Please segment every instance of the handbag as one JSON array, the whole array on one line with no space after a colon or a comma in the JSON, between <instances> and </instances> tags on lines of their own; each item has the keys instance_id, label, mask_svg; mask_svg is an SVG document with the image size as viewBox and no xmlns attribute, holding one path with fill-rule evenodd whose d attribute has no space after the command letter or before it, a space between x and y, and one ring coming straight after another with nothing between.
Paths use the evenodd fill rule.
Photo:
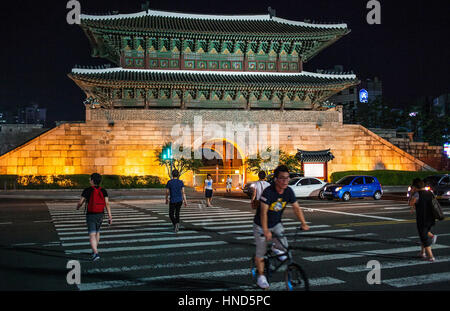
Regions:
<instances>
[{"instance_id":1,"label":"handbag","mask_svg":"<svg viewBox=\"0 0 450 311\"><path fill-rule=\"evenodd\" d=\"M434 195L433 193L431 202L432 208L432 210L434 218L440 221L444 220L445 218L445 217L440 204Z\"/></svg>"}]
</instances>

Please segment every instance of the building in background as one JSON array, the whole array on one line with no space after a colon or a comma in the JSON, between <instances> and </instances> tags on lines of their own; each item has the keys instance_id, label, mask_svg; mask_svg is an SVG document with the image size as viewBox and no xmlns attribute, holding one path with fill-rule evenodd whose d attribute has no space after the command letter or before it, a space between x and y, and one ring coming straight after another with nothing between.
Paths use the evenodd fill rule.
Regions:
<instances>
[{"instance_id":1,"label":"building in background","mask_svg":"<svg viewBox=\"0 0 450 311\"><path fill-rule=\"evenodd\" d=\"M382 87L382 81L377 77L371 78L361 79L361 83L357 85L350 86L350 87L339 92L328 99L332 104L337 106L342 105L343 107L343 121L347 124L351 124L358 123L357 117L358 103L365 103L360 100L360 92L364 89L367 93L367 102L373 102L378 99L381 99L383 94ZM331 72L337 74L344 72L342 65L337 65L332 69L325 72ZM319 73L324 71L318 70Z\"/></svg>"},{"instance_id":2,"label":"building in background","mask_svg":"<svg viewBox=\"0 0 450 311\"><path fill-rule=\"evenodd\" d=\"M46 108L42 108L37 104L33 104L30 106L25 107L19 109L17 117L17 123L22 124L40 124L44 125L46 122L46 118L47 110Z\"/></svg>"}]
</instances>

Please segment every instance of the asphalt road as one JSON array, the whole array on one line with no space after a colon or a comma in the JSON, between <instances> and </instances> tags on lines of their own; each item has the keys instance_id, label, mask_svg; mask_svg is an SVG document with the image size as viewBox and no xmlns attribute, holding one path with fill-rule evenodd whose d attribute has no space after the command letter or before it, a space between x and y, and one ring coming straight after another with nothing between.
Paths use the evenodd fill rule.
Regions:
<instances>
[{"instance_id":1,"label":"asphalt road","mask_svg":"<svg viewBox=\"0 0 450 311\"><path fill-rule=\"evenodd\" d=\"M143 200L112 200L112 207L114 222L112 226L104 225L100 245L101 260L90 262L90 249L82 211L75 211L75 200L32 199L1 199L0 204L0 267L1 273L0 290L71 290L75 291L108 290L183 290L217 291L238 290L250 291L257 290L250 275L250 259L254 251L252 232L252 220L254 212L250 209L249 200L241 196L216 196L213 201L214 208L206 208L200 195L190 194L188 207L181 210L181 231L177 234L173 233L166 206L160 196ZM313 291L345 291L450 290L450 222L445 220L436 224L432 231L438 235L437 244L433 246L437 260L434 264L417 259L419 248L415 219L401 197L390 196L378 202L371 199L354 199L349 202L309 200L299 200L311 229L307 232L297 233L298 223L290 207L284 212L284 223L290 244L293 248L295 261L306 270ZM67 262L75 259L81 264L81 284L67 285ZM365 267L370 260L377 260L381 266L381 284L368 285L367 276L372 269ZM271 277L271 291L285 290L282 272ZM444 206L445 214L450 215L449 206Z\"/></svg>"}]
</instances>

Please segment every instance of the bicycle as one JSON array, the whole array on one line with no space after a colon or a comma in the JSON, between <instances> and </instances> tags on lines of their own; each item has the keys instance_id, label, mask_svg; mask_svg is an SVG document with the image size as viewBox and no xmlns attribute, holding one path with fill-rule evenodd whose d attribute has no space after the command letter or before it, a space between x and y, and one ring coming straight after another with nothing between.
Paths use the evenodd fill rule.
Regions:
<instances>
[{"instance_id":1,"label":"bicycle","mask_svg":"<svg viewBox=\"0 0 450 311\"><path fill-rule=\"evenodd\" d=\"M287 267L284 276L285 284L288 291L309 291L309 281L305 272L300 265L293 261L292 251L290 246L286 247L281 240L284 236L278 236L273 233L273 238L277 238L281 245L287 251L277 254L275 254L272 249L273 241L269 242L268 249L264 257L264 273L267 279L269 280L272 274L278 271L282 266L287 265ZM251 259L251 274L255 282L258 276L258 272L255 264L254 255ZM280 257L286 256L285 260L281 261ZM296 234L297 236L298 229L297 228ZM261 236L265 236L262 233Z\"/></svg>"}]
</instances>

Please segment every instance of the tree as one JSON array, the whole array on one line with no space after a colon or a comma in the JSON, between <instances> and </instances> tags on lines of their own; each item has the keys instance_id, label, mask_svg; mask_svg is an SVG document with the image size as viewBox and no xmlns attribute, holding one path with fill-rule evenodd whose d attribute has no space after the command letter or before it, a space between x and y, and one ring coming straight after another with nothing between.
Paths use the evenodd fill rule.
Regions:
<instances>
[{"instance_id":1,"label":"tree","mask_svg":"<svg viewBox=\"0 0 450 311\"><path fill-rule=\"evenodd\" d=\"M170 179L171 177L171 173L174 168L180 172L180 177L185 173L189 171L198 172L198 170L202 165L202 161L194 158L194 151L191 151L191 157L189 158L182 157L178 158L173 158L172 147L172 143L168 142L163 145L161 149L155 150L155 154L158 160L158 165L166 167L167 173ZM183 152L183 147L180 147L180 152Z\"/></svg>"},{"instance_id":2,"label":"tree","mask_svg":"<svg viewBox=\"0 0 450 311\"><path fill-rule=\"evenodd\" d=\"M275 169L277 165L283 165L287 166L290 172L301 172L301 163L294 155L290 155L284 151L278 149L278 162L274 162L272 156L274 156L274 152L272 152L272 147L268 147L262 154L259 152L255 155L249 158L244 162L247 166L247 171L257 174L261 171L263 171L268 175Z\"/></svg>"}]
</instances>

